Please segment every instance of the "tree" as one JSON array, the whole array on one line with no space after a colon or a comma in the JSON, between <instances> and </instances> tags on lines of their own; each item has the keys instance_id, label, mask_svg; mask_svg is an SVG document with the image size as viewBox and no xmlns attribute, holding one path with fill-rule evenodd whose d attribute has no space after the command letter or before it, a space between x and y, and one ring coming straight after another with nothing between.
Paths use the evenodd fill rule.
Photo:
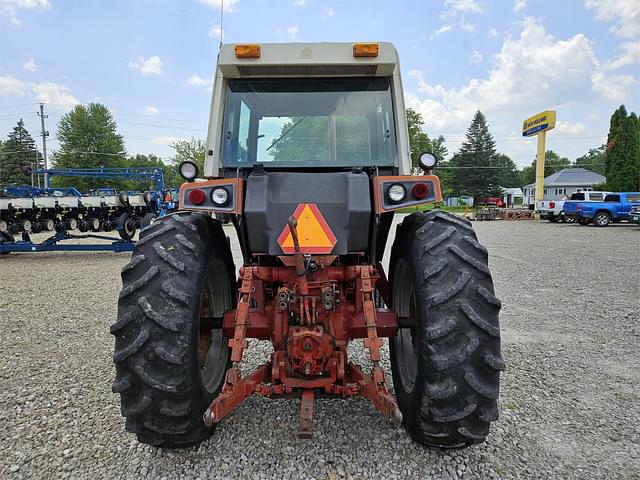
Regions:
<instances>
[{"instance_id":1,"label":"tree","mask_svg":"<svg viewBox=\"0 0 640 480\"><path fill-rule=\"evenodd\" d=\"M179 140L170 145L171 148L175 149L176 153L174 159L175 167L184 161L190 161L195 163L198 167L199 175L202 176L204 171L204 165L206 149L206 142L200 139L192 138L189 140Z\"/></svg>"},{"instance_id":2,"label":"tree","mask_svg":"<svg viewBox=\"0 0 640 480\"><path fill-rule=\"evenodd\" d=\"M182 182L182 180L178 173L176 164L165 164L161 159L161 158L153 154L145 155L141 154L137 154L126 159L124 167L144 167L149 168L158 167L163 169L165 188L174 188L179 187ZM141 181L132 181L128 183L127 189L131 190L150 189L154 187L152 180L147 182Z\"/></svg>"},{"instance_id":3,"label":"tree","mask_svg":"<svg viewBox=\"0 0 640 480\"><path fill-rule=\"evenodd\" d=\"M627 114L626 108L622 105L612 114L608 136L606 160L606 181L607 189L614 191L635 191L640 190L640 123L635 113Z\"/></svg>"},{"instance_id":4,"label":"tree","mask_svg":"<svg viewBox=\"0 0 640 480\"><path fill-rule=\"evenodd\" d=\"M472 196L476 202L481 196L493 196L501 194L500 162L505 165L504 158L499 161L494 139L489 131L485 116L481 112L477 111L466 133L466 138L459 151L454 156L450 163L452 167L451 187L456 194Z\"/></svg>"},{"instance_id":5,"label":"tree","mask_svg":"<svg viewBox=\"0 0 640 480\"><path fill-rule=\"evenodd\" d=\"M412 172L420 172L418 160L421 153L426 152L430 152L434 154L440 163L444 161L448 153L445 144L445 139L442 135L433 140L429 138L428 134L423 131L424 121L422 115L410 108L406 108L406 114L409 138Z\"/></svg>"},{"instance_id":6,"label":"tree","mask_svg":"<svg viewBox=\"0 0 640 480\"><path fill-rule=\"evenodd\" d=\"M267 152L276 162L299 162L303 161L314 162L325 162L329 157L329 138L326 133L329 129L329 117L313 117L294 117L281 128L280 135L274 138ZM341 137L346 136L345 127L352 133L355 125L350 124L347 119L337 117L336 122L336 130L341 132ZM339 151L335 154L341 159L344 155L344 149L336 146ZM364 135L353 133L350 138L361 140ZM237 155L241 158L246 154L242 149ZM360 141L358 150L363 150ZM343 147L345 142L339 142Z\"/></svg>"},{"instance_id":7,"label":"tree","mask_svg":"<svg viewBox=\"0 0 640 480\"><path fill-rule=\"evenodd\" d=\"M520 178L520 172L515 164L510 157L504 154L498 154L495 158L494 164L497 168L496 169L497 181L500 186L507 188L518 186Z\"/></svg>"},{"instance_id":8,"label":"tree","mask_svg":"<svg viewBox=\"0 0 640 480\"><path fill-rule=\"evenodd\" d=\"M100 103L90 103L86 105L77 105L69 112L62 117L58 124L57 137L60 143L60 148L53 156L53 162L56 168L75 168L122 167L125 163L124 158L126 154L123 138L117 131L117 125L108 108ZM126 188L128 182L119 180L110 180L81 177L55 177L51 183L56 186L73 186L83 191L98 187L111 186L118 188Z\"/></svg>"},{"instance_id":9,"label":"tree","mask_svg":"<svg viewBox=\"0 0 640 480\"><path fill-rule=\"evenodd\" d=\"M429 151L432 151L432 143L427 134L422 129L424 122L422 115L410 108L406 108L406 113L409 138L412 171L416 172L420 170L418 160L421 153Z\"/></svg>"},{"instance_id":10,"label":"tree","mask_svg":"<svg viewBox=\"0 0 640 480\"><path fill-rule=\"evenodd\" d=\"M606 145L601 145L600 147L589 149L588 153L577 158L574 166L584 168L602 175L606 175L606 158L607 154L606 149Z\"/></svg>"},{"instance_id":11,"label":"tree","mask_svg":"<svg viewBox=\"0 0 640 480\"><path fill-rule=\"evenodd\" d=\"M441 135L435 139L431 140L431 152L435 155L439 162L444 162L448 154L448 151L445 145L446 141L444 137Z\"/></svg>"},{"instance_id":12,"label":"tree","mask_svg":"<svg viewBox=\"0 0 640 480\"><path fill-rule=\"evenodd\" d=\"M555 173L563 169L571 166L571 163L567 157L560 157L557 153L551 150L545 151L545 167L544 176L546 177ZM527 185L535 182L535 178L537 165L537 159L534 159L531 165L522 169L520 176L520 185Z\"/></svg>"},{"instance_id":13,"label":"tree","mask_svg":"<svg viewBox=\"0 0 640 480\"><path fill-rule=\"evenodd\" d=\"M0 153L0 183L5 185L14 184L31 184L31 177L24 173L24 167L39 166L42 159L41 155L36 148L34 140L25 127L22 119L20 119L12 132L8 134L8 139L3 145L2 153Z\"/></svg>"}]
</instances>

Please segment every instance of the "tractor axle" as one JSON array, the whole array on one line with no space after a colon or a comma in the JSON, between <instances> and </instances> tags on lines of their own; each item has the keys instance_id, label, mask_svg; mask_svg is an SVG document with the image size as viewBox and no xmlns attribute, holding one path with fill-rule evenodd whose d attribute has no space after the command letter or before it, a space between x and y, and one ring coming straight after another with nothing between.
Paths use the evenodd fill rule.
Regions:
<instances>
[{"instance_id":1,"label":"tractor axle","mask_svg":"<svg viewBox=\"0 0 640 480\"><path fill-rule=\"evenodd\" d=\"M315 393L345 398L359 395L370 400L381 413L395 423L401 422L402 417L394 397L387 391L384 372L379 365L382 336L394 336L398 328L398 319L393 311L375 308L373 293L375 288L382 292L386 292L386 280L381 267L368 265L340 267L330 266L337 258L308 257L303 276L299 261L282 267L242 267L237 309L226 313L223 320L223 331L230 339L232 367L227 371L222 391L203 414L204 423L209 426L221 421L251 395L265 396L300 395L301 403L299 435L308 438L312 433L313 400ZM240 375L240 364L248 344L247 338L270 339L275 347L270 360L245 377ZM347 343L354 338L364 338L364 345L369 351L373 366L371 373L367 374L358 366L348 361ZM315 271L307 271L312 261Z\"/></svg>"}]
</instances>

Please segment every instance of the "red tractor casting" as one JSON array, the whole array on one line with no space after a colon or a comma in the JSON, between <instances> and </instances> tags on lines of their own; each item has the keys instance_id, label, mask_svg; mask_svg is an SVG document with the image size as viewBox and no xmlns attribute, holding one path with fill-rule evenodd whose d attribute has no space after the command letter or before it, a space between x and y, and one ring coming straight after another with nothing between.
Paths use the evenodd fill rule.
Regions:
<instances>
[{"instance_id":1,"label":"red tractor casting","mask_svg":"<svg viewBox=\"0 0 640 480\"><path fill-rule=\"evenodd\" d=\"M410 214L396 227L387 277L381 261L397 210L441 201L439 179L430 173L437 160L428 152L419 157L425 176L412 176L403 94L397 53L391 43L222 45L215 77L205 165L201 179L195 163L181 163L180 211L158 219L141 233L130 262L123 268L117 320L114 324L116 377L112 391L119 393L127 430L136 434L140 442L166 447L188 446L206 439L218 424L249 396L298 396L301 400L299 435L311 436L314 396L365 397L392 422L404 424L414 440L430 446L457 447L483 442L498 415L499 373L505 366L500 353L499 309L485 250L467 220L438 210ZM243 376L240 368L249 339L270 340L274 351L262 366ZM216 215L232 219L244 259L237 278L230 243ZM347 344L361 338L371 357L371 368L363 369L348 359ZM380 364L384 338L388 338L395 396L388 389L387 377Z\"/></svg>"}]
</instances>

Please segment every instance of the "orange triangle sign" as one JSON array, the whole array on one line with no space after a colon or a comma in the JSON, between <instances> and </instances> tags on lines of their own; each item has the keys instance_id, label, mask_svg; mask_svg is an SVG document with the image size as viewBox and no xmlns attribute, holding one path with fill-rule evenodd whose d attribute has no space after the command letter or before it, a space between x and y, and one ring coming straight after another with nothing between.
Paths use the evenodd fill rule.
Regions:
<instances>
[{"instance_id":1,"label":"orange triangle sign","mask_svg":"<svg viewBox=\"0 0 640 480\"><path fill-rule=\"evenodd\" d=\"M301 252L307 254L330 254L337 240L319 209L315 203L303 203L298 205L293 214L297 222L297 230L300 247ZM285 254L295 254L292 236L288 226L286 224L278 239L278 243Z\"/></svg>"}]
</instances>

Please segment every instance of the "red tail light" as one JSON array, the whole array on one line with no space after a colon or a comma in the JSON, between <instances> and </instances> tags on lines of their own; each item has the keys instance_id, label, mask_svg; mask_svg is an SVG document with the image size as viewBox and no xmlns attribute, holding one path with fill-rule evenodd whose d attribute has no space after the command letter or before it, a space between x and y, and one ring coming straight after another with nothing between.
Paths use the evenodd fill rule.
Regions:
<instances>
[{"instance_id":1,"label":"red tail light","mask_svg":"<svg viewBox=\"0 0 640 480\"><path fill-rule=\"evenodd\" d=\"M429 186L425 183L417 183L413 185L412 189L412 193L414 197L415 198L419 200L420 200L426 197L429 193Z\"/></svg>"},{"instance_id":2,"label":"red tail light","mask_svg":"<svg viewBox=\"0 0 640 480\"><path fill-rule=\"evenodd\" d=\"M555 202L550 202L549 205L549 207L553 209L554 207L555 209Z\"/></svg>"},{"instance_id":3,"label":"red tail light","mask_svg":"<svg viewBox=\"0 0 640 480\"><path fill-rule=\"evenodd\" d=\"M189 191L188 196L189 202L195 205L199 205L203 203L205 201L206 195L204 191L200 189L193 189Z\"/></svg>"}]
</instances>

